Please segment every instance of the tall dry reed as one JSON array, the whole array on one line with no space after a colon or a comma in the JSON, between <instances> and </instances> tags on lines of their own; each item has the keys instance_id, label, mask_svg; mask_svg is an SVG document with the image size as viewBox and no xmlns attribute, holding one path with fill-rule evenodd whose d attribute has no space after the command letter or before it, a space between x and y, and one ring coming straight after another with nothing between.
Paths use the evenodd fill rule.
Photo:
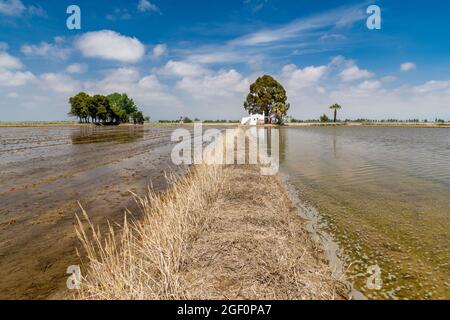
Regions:
<instances>
[{"instance_id":1,"label":"tall dry reed","mask_svg":"<svg viewBox=\"0 0 450 320\"><path fill-rule=\"evenodd\" d=\"M141 198L134 195L144 216L138 220L129 221L126 217L117 234L111 224L105 236L91 223L87 214L83 209L83 219L78 219L77 234L86 252L87 262L83 264L82 288L77 294L77 298L88 299L185 299L187 287L181 283L180 270L182 268L187 247L201 231L205 223L208 207L214 200L220 188L223 169L219 166L200 165L193 168L193 172L181 178L172 179L172 188L160 195L149 189L147 197Z\"/></svg>"}]
</instances>

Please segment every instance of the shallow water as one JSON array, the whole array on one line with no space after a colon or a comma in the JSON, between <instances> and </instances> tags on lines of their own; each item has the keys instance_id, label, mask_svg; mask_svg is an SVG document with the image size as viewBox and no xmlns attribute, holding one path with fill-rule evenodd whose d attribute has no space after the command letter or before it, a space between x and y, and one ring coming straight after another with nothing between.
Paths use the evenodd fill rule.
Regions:
<instances>
[{"instance_id":1,"label":"shallow water","mask_svg":"<svg viewBox=\"0 0 450 320\"><path fill-rule=\"evenodd\" d=\"M320 219L319 228L331 235L340 248L341 257L348 269L347 275L357 289L370 299L450 299L450 129L366 127L305 127L301 128L288 128L281 130L281 170L307 206L318 211ZM368 271L371 266L379 266L382 283L379 289L370 285L376 284Z\"/></svg>"},{"instance_id":2,"label":"shallow water","mask_svg":"<svg viewBox=\"0 0 450 320\"><path fill-rule=\"evenodd\" d=\"M169 138L175 127L124 126L116 127L75 126L71 127L6 128L0 128L0 298L23 298L30 299L59 297L66 292L65 288L67 267L81 262L74 251L78 244L74 230L75 214L81 214L77 202L81 203L95 224L105 228L107 221L122 223L125 209L130 209L135 216L139 214L129 190L143 195L150 183L157 191L166 187L165 170L182 172L183 168L173 166L169 156L173 145Z\"/></svg>"}]
</instances>

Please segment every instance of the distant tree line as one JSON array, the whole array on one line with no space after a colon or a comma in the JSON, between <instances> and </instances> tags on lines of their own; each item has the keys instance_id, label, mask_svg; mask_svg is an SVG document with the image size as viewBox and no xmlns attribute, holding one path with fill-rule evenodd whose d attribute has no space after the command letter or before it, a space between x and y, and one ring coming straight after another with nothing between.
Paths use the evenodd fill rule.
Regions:
<instances>
[{"instance_id":1,"label":"distant tree line","mask_svg":"<svg viewBox=\"0 0 450 320\"><path fill-rule=\"evenodd\" d=\"M416 119L401 120L397 119L387 119L377 120L371 119L359 118L357 119L353 119L337 120L336 122L359 123L365 123L363 122L372 123L426 123L431 122L425 118L424 120ZM318 119L312 119L302 120L291 118L289 122L294 123L306 123L329 122L334 121L325 114ZM446 121L442 119L437 119L433 122L438 123L446 123Z\"/></svg>"},{"instance_id":2,"label":"distant tree line","mask_svg":"<svg viewBox=\"0 0 450 320\"><path fill-rule=\"evenodd\" d=\"M197 118L196 118L193 120L188 117L182 117L178 120L160 120L157 122L162 123L191 123L195 122L210 123L221 123L219 124L226 123L238 123L241 121L237 120L201 120Z\"/></svg>"},{"instance_id":3,"label":"distant tree line","mask_svg":"<svg viewBox=\"0 0 450 320\"><path fill-rule=\"evenodd\" d=\"M148 117L144 117L143 113L138 108L132 99L127 96L127 94L113 93L106 96L102 95L98 95L91 96L83 92L81 92L70 98L69 101L71 108L69 115L78 118L80 123L95 123L112 124L116 125L122 123L128 123L141 124L151 119Z\"/></svg>"}]
</instances>

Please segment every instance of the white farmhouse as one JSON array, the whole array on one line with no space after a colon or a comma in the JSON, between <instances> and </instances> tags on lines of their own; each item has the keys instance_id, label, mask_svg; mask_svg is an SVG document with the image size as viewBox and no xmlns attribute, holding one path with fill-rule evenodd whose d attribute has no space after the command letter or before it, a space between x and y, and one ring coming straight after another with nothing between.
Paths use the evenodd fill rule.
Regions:
<instances>
[{"instance_id":1,"label":"white farmhouse","mask_svg":"<svg viewBox=\"0 0 450 320\"><path fill-rule=\"evenodd\" d=\"M249 115L251 116L242 118L241 123L241 125L251 125L249 126L264 125L265 123L265 115L263 114L251 114Z\"/></svg>"}]
</instances>

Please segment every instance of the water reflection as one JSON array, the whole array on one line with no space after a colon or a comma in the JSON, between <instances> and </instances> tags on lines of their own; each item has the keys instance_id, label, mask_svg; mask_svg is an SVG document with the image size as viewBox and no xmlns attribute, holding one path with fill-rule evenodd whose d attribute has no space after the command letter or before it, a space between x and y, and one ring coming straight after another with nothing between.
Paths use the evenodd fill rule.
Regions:
<instances>
[{"instance_id":1,"label":"water reflection","mask_svg":"<svg viewBox=\"0 0 450 320\"><path fill-rule=\"evenodd\" d=\"M282 130L281 151L281 171L286 174L291 184L300 192L302 197L319 211L326 229L333 235L345 253L344 259L349 267L349 275L359 290L371 298L449 298L450 254L450 218L450 183L450 130L441 129L393 128L288 128ZM378 265L382 268L383 286L381 290L366 289L367 267Z\"/></svg>"},{"instance_id":2,"label":"water reflection","mask_svg":"<svg viewBox=\"0 0 450 320\"><path fill-rule=\"evenodd\" d=\"M108 142L125 143L134 142L144 137L144 126L126 126L110 127L88 126L84 126L76 130L71 133L71 140L73 145L82 144L86 144Z\"/></svg>"}]
</instances>

